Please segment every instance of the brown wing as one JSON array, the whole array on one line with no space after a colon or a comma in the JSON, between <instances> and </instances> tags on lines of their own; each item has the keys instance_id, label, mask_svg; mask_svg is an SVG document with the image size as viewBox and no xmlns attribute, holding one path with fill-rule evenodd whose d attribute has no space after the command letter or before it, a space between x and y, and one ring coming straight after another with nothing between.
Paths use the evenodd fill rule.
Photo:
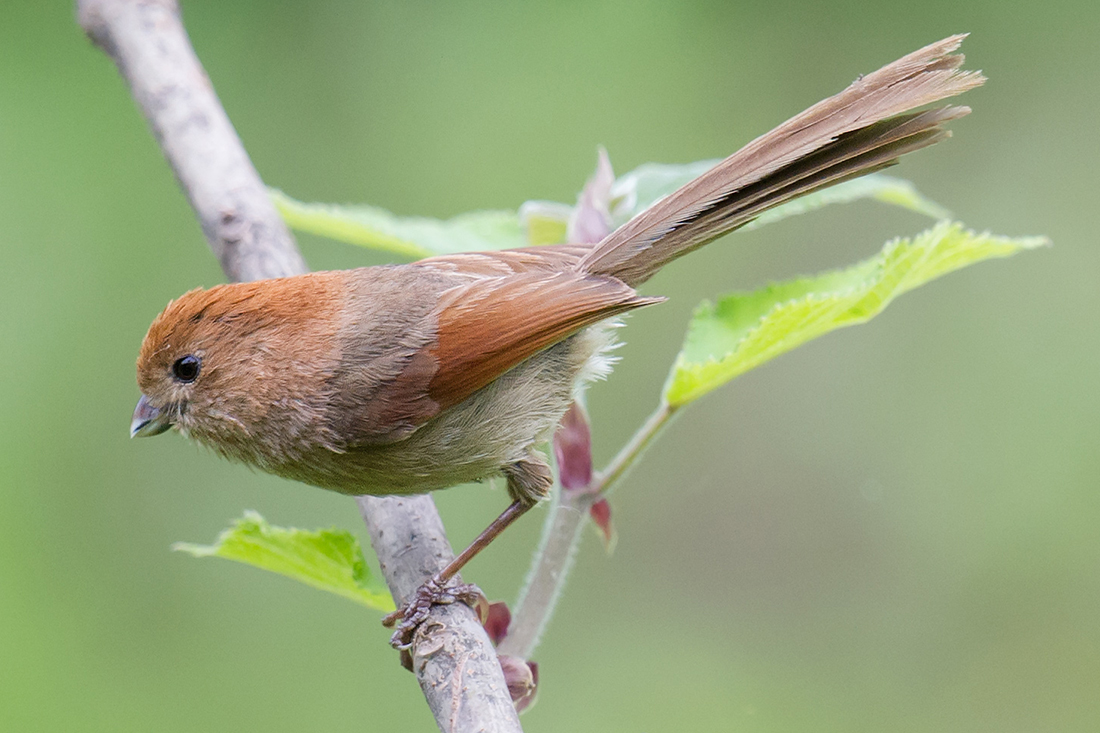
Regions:
<instances>
[{"instance_id":1,"label":"brown wing","mask_svg":"<svg viewBox=\"0 0 1100 733\"><path fill-rule=\"evenodd\" d=\"M437 367L429 383L429 397L443 408L459 403L519 363L585 327L625 311L658 302L663 299L641 297L632 288L613 278L587 275L572 271L551 272L534 269L515 274L481 279L443 293L436 308L437 326L435 344L427 349Z\"/></svg>"},{"instance_id":2,"label":"brown wing","mask_svg":"<svg viewBox=\"0 0 1100 733\"><path fill-rule=\"evenodd\" d=\"M367 268L354 272L350 312L355 314L342 333L342 358L331 381L332 427L342 450L402 440L441 411L460 402L523 361L585 327L625 311L662 300L642 297L618 279L553 269L533 253L514 251L437 258L394 268ZM575 259L575 254L566 251L552 254Z\"/></svg>"}]
</instances>

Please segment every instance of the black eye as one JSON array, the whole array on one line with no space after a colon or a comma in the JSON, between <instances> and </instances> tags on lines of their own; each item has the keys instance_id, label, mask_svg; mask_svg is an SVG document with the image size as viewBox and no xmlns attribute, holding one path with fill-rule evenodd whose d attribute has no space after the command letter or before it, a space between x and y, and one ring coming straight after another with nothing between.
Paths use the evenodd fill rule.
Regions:
<instances>
[{"instance_id":1,"label":"black eye","mask_svg":"<svg viewBox=\"0 0 1100 733\"><path fill-rule=\"evenodd\" d=\"M191 355L186 355L176 360L172 367L173 376L179 381L185 383L191 383L198 377L201 365L201 361L198 357Z\"/></svg>"}]
</instances>

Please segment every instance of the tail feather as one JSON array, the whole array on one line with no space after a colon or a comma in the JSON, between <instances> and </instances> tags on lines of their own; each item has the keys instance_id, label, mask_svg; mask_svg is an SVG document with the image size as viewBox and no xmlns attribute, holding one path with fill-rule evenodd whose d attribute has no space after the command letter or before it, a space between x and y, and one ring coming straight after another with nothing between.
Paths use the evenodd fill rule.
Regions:
<instances>
[{"instance_id":1,"label":"tail feather","mask_svg":"<svg viewBox=\"0 0 1100 733\"><path fill-rule=\"evenodd\" d=\"M767 209L796 197L896 164L901 155L932 145L949 136L950 132L940 127L944 122L961 117L969 111L966 107L948 107L914 115L894 118L841 138L835 143L802 159L782 170L780 175L770 176L733 194L738 200L731 205L720 205L710 211L731 229L745 224ZM696 221L709 227L710 222L701 216ZM695 242L697 247L705 242Z\"/></svg>"},{"instance_id":2,"label":"tail feather","mask_svg":"<svg viewBox=\"0 0 1100 733\"><path fill-rule=\"evenodd\" d=\"M752 142L698 178L659 201L607 237L583 257L577 267L589 273L612 275L633 286L642 283L671 261L748 222L767 209L819 189L893 165L901 155L931 145L951 134L942 125L971 111L966 107L945 107L906 115L914 108L962 93L985 82L980 72L959 71L964 56L952 53L966 36L958 35L928 46L854 82L842 92L819 103Z\"/></svg>"}]
</instances>

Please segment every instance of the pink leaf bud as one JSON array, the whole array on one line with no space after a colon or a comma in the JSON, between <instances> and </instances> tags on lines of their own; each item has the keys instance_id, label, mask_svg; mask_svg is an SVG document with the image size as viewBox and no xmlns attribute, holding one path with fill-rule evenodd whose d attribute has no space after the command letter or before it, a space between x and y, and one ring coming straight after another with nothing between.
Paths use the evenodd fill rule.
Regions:
<instances>
[{"instance_id":1,"label":"pink leaf bud","mask_svg":"<svg viewBox=\"0 0 1100 733\"><path fill-rule=\"evenodd\" d=\"M507 634L511 619L511 615L506 603L502 601L494 602L489 605L487 618L484 620L483 625L490 639L494 645L499 645Z\"/></svg>"},{"instance_id":2,"label":"pink leaf bud","mask_svg":"<svg viewBox=\"0 0 1100 733\"><path fill-rule=\"evenodd\" d=\"M606 498L600 498L591 505L589 512L593 521L600 532L604 542L605 549L609 554L613 550L617 537L612 522L610 505Z\"/></svg>"},{"instance_id":3,"label":"pink leaf bud","mask_svg":"<svg viewBox=\"0 0 1100 733\"><path fill-rule=\"evenodd\" d=\"M560 483L565 491L583 491L589 488L592 478L591 436L587 418L583 408L575 401L564 416L554 436L553 447L556 461L558 466Z\"/></svg>"}]
</instances>

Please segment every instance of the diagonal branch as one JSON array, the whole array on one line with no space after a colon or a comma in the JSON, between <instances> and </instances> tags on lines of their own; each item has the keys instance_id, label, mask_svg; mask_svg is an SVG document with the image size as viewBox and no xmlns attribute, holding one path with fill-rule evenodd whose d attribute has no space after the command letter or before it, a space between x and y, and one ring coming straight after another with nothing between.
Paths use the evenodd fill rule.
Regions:
<instances>
[{"instance_id":1,"label":"diagonal branch","mask_svg":"<svg viewBox=\"0 0 1100 733\"><path fill-rule=\"evenodd\" d=\"M78 19L85 32L115 61L199 219L208 241L228 278L239 281L294 275L307 270L289 231L277 213L188 40L175 0L77 0ZM442 731L521 731L494 649L472 610L463 604L434 608L413 649L413 667L433 715ZM380 498L363 496L357 500L389 587L399 602L454 557L433 501L427 496Z\"/></svg>"}]
</instances>

